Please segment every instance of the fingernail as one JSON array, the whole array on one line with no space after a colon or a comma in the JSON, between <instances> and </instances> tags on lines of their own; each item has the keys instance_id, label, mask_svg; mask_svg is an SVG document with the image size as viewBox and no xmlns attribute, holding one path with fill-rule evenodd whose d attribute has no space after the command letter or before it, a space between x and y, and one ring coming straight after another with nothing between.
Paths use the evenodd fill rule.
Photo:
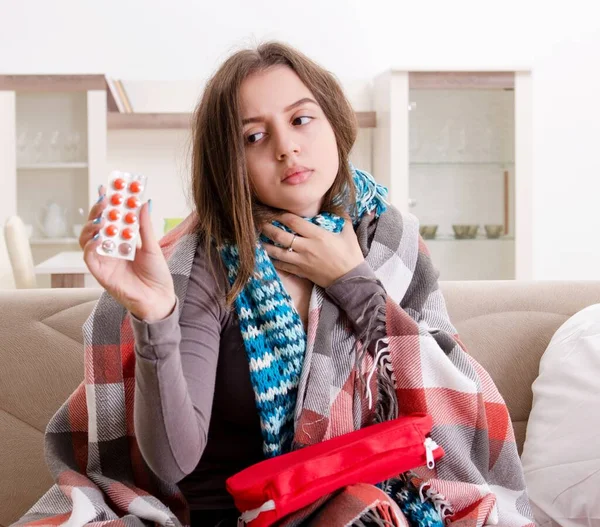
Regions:
<instances>
[{"instance_id":1,"label":"fingernail","mask_svg":"<svg viewBox=\"0 0 600 527\"><path fill-rule=\"evenodd\" d=\"M101 195L98 199L96 203L99 203L104 199L105 195Z\"/></svg>"},{"instance_id":2,"label":"fingernail","mask_svg":"<svg viewBox=\"0 0 600 527\"><path fill-rule=\"evenodd\" d=\"M96 233L93 237L93 238L91 239L96 240L99 238L100 234L101 233Z\"/></svg>"},{"instance_id":3,"label":"fingernail","mask_svg":"<svg viewBox=\"0 0 600 527\"><path fill-rule=\"evenodd\" d=\"M101 221L101 215L99 216L92 221L93 224L99 224Z\"/></svg>"},{"instance_id":4,"label":"fingernail","mask_svg":"<svg viewBox=\"0 0 600 527\"><path fill-rule=\"evenodd\" d=\"M152 211L152 199L149 199L148 202L148 209L151 214Z\"/></svg>"},{"instance_id":5,"label":"fingernail","mask_svg":"<svg viewBox=\"0 0 600 527\"><path fill-rule=\"evenodd\" d=\"M99 195L102 187L102 184L101 183L98 187L98 193Z\"/></svg>"}]
</instances>

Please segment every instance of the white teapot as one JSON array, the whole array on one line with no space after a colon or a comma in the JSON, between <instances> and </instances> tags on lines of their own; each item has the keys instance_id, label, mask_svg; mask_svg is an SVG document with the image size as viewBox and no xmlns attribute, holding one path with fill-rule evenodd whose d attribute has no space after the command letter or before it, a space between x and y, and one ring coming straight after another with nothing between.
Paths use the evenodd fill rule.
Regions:
<instances>
[{"instance_id":1,"label":"white teapot","mask_svg":"<svg viewBox=\"0 0 600 527\"><path fill-rule=\"evenodd\" d=\"M65 237L67 230L67 223L66 218L67 210L62 208L61 206L54 202L50 202L41 210L45 211L45 217L42 223L39 218L36 218L38 225L44 236L51 238Z\"/></svg>"}]
</instances>

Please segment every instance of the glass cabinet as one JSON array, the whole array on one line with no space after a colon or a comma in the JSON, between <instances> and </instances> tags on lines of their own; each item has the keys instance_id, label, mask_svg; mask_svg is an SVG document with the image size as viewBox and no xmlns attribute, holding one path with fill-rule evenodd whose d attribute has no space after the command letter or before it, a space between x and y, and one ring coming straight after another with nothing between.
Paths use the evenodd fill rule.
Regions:
<instances>
[{"instance_id":1,"label":"glass cabinet","mask_svg":"<svg viewBox=\"0 0 600 527\"><path fill-rule=\"evenodd\" d=\"M374 175L391 188L391 201L402 210L412 213L419 219L421 232L442 280L503 280L517 278L517 197L516 128L524 119L516 119L515 72L390 72L376 81L375 98L379 126L383 128L374 142ZM386 146L384 129L389 136Z\"/></svg>"}]
</instances>

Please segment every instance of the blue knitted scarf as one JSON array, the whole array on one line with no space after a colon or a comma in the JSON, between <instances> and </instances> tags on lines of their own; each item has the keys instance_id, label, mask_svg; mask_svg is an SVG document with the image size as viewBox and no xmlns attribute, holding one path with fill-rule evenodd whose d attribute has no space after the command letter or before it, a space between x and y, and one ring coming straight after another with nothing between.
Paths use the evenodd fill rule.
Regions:
<instances>
[{"instance_id":1,"label":"blue knitted scarf","mask_svg":"<svg viewBox=\"0 0 600 527\"><path fill-rule=\"evenodd\" d=\"M266 251L258 240L255 251L255 270L245 287L234 302L249 363L251 383L253 387L263 435L263 450L266 457L273 457L290 450L294 433L293 421L298 387L306 346L306 334L300 317L282 283ZM356 207L352 219L354 225L358 224L363 215L375 211L377 218L386 208L385 200L388 190L376 183L373 177L366 172L356 169L350 164L351 171L356 191ZM234 284L239 268L239 254L236 245L227 244L220 248L221 257L227 269L230 284ZM314 217L305 219L331 232L340 233L344 224L344 218L328 213L323 213ZM290 232L288 228L278 222L273 222L276 226ZM341 203L341 196L336 199Z\"/></svg>"}]
</instances>

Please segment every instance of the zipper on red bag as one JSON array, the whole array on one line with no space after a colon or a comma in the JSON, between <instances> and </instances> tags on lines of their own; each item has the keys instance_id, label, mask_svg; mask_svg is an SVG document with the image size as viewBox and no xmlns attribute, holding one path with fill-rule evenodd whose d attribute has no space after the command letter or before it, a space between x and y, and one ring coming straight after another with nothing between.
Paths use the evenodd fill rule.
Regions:
<instances>
[{"instance_id":1,"label":"zipper on red bag","mask_svg":"<svg viewBox=\"0 0 600 527\"><path fill-rule=\"evenodd\" d=\"M443 451L439 445L430 437L426 437L424 441L424 445L426 457L426 464L429 469L435 468L435 461L443 456ZM437 450L437 456L435 453Z\"/></svg>"}]
</instances>

